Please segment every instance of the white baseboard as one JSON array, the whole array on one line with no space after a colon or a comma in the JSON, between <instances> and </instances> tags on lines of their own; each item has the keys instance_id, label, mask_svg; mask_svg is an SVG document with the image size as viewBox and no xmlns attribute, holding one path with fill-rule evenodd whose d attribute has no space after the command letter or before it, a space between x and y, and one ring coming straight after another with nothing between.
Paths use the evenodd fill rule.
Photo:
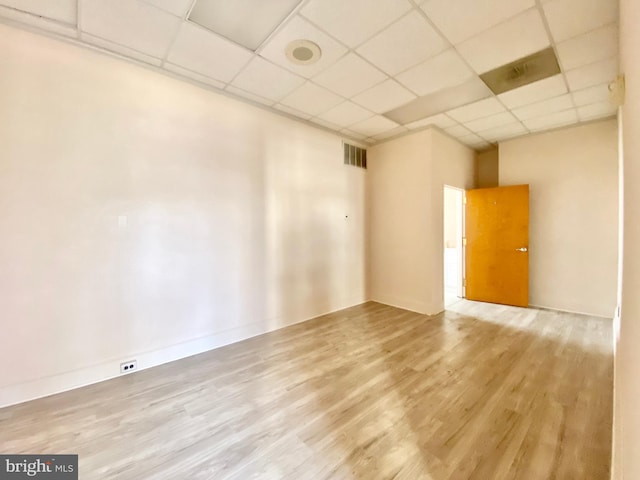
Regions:
<instances>
[{"instance_id":1,"label":"white baseboard","mask_svg":"<svg viewBox=\"0 0 640 480\"><path fill-rule=\"evenodd\" d=\"M59 393L121 376L119 372L122 359L118 359L79 369L18 384L3 387L0 391L0 408ZM137 359L137 371L142 370L208 351L217 348L268 332L264 324L258 322L250 325L198 338L152 351L132 353L126 358Z\"/></svg>"},{"instance_id":2,"label":"white baseboard","mask_svg":"<svg viewBox=\"0 0 640 480\"><path fill-rule=\"evenodd\" d=\"M286 322L281 319L259 322L201 337L155 350L143 352L133 352L125 358L115 359L91 366L0 388L0 408L60 393L111 379L120 376L120 364L123 360L132 359L137 360L137 371L153 367L198 354L292 325L297 323L301 323L326 314L363 303L363 300L358 300L349 305L300 320Z\"/></svg>"},{"instance_id":3,"label":"white baseboard","mask_svg":"<svg viewBox=\"0 0 640 480\"><path fill-rule=\"evenodd\" d=\"M438 309L424 302L397 298L393 296L381 295L372 295L371 301L414 312L425 315L434 315L439 313L443 310L435 311Z\"/></svg>"},{"instance_id":4,"label":"white baseboard","mask_svg":"<svg viewBox=\"0 0 640 480\"><path fill-rule=\"evenodd\" d=\"M600 314L571 310L558 308L539 305L530 304L528 308L533 308L543 310L555 311L560 312L589 316L610 319L611 321L612 317Z\"/></svg>"}]
</instances>

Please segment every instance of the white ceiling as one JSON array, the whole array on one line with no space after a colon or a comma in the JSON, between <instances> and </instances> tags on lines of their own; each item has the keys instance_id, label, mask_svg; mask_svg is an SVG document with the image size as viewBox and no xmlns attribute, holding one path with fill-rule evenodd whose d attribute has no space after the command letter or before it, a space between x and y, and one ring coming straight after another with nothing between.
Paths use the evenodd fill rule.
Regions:
<instances>
[{"instance_id":1,"label":"white ceiling","mask_svg":"<svg viewBox=\"0 0 640 480\"><path fill-rule=\"evenodd\" d=\"M69 38L160 68L204 85L314 123L369 144L433 124L477 150L504 139L614 115L616 109L609 104L607 84L618 74L618 0L315 0L260 2L260 18L281 18L282 5L288 3L296 6L254 52L187 20L196 3L206 12L205 0L0 0L0 19ZM550 46L554 47L562 70L559 75L489 98L404 125L397 124L381 114L421 97L462 84L485 72ZM322 56L318 63L306 66L291 63L285 56L285 45L297 39L308 39L320 45ZM236 32L241 38L252 38L251 32ZM265 5L279 6L279 12L265 10ZM257 28L253 15L245 24Z\"/></svg>"}]
</instances>

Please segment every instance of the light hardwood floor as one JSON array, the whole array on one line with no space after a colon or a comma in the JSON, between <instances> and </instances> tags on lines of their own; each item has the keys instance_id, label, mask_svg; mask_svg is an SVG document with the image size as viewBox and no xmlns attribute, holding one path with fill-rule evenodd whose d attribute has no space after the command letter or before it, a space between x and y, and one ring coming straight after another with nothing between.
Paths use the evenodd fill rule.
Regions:
<instances>
[{"instance_id":1,"label":"light hardwood floor","mask_svg":"<svg viewBox=\"0 0 640 480\"><path fill-rule=\"evenodd\" d=\"M429 317L371 302L197 356L77 390L0 410L0 453L79 453L80 479L374 479L478 479L603 480L609 478L612 406L612 322L592 317L460 301L438 316Z\"/></svg>"}]
</instances>

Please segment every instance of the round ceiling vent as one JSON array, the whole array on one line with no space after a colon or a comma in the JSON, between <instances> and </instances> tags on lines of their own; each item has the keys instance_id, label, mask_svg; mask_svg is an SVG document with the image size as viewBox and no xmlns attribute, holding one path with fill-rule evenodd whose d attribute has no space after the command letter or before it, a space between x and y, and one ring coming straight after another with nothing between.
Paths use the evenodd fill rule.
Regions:
<instances>
[{"instance_id":1,"label":"round ceiling vent","mask_svg":"<svg viewBox=\"0 0 640 480\"><path fill-rule=\"evenodd\" d=\"M321 56L321 48L316 44L308 40L294 40L288 44L285 50L285 54L290 61L296 64L303 65L309 65L318 61Z\"/></svg>"}]
</instances>

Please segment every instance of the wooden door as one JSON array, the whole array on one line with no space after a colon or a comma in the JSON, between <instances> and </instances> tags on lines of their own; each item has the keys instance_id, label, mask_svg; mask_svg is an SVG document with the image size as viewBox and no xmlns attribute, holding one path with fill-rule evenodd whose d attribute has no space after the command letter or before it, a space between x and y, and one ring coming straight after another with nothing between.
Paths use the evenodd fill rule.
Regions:
<instances>
[{"instance_id":1,"label":"wooden door","mask_svg":"<svg viewBox=\"0 0 640 480\"><path fill-rule=\"evenodd\" d=\"M525 307L528 305L529 263L529 185L514 186L470 190L466 192L466 206L465 210L466 232L465 270L466 274L466 298L472 300Z\"/></svg>"}]
</instances>

